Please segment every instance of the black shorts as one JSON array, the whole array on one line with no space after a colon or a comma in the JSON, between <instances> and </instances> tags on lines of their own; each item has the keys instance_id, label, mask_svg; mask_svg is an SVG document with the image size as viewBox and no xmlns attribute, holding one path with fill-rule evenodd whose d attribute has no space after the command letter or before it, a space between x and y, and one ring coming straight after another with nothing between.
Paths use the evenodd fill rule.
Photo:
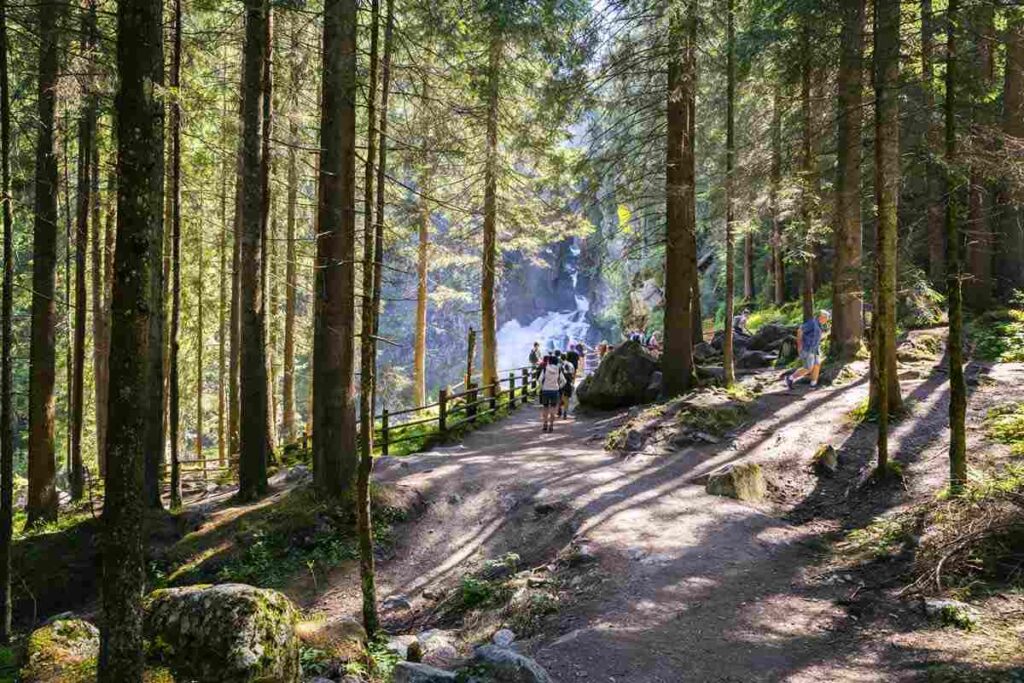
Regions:
<instances>
[{"instance_id":1,"label":"black shorts","mask_svg":"<svg viewBox=\"0 0 1024 683\"><path fill-rule=\"evenodd\" d=\"M574 388L572 384L568 384L568 385L562 388L561 392L563 396L572 398L571 397L573 394Z\"/></svg>"},{"instance_id":2,"label":"black shorts","mask_svg":"<svg viewBox=\"0 0 1024 683\"><path fill-rule=\"evenodd\" d=\"M541 405L545 407L553 407L557 405L559 401L559 390L542 390L540 396Z\"/></svg>"}]
</instances>

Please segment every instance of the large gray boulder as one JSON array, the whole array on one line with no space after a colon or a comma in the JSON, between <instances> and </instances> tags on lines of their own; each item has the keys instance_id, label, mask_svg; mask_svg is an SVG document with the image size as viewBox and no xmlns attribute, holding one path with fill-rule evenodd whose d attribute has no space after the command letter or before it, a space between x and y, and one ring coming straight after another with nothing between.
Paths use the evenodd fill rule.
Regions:
<instances>
[{"instance_id":1,"label":"large gray boulder","mask_svg":"<svg viewBox=\"0 0 1024 683\"><path fill-rule=\"evenodd\" d=\"M760 328L751 338L749 344L749 349L757 351L772 351L777 349L779 344L788 337L795 337L798 326L788 326L775 323L768 323Z\"/></svg>"},{"instance_id":2,"label":"large gray boulder","mask_svg":"<svg viewBox=\"0 0 1024 683\"><path fill-rule=\"evenodd\" d=\"M392 679L393 683L442 683L453 682L457 680L457 675L425 664L409 662L400 662L395 665Z\"/></svg>"},{"instance_id":3,"label":"large gray boulder","mask_svg":"<svg viewBox=\"0 0 1024 683\"><path fill-rule=\"evenodd\" d=\"M552 680L543 668L534 660L509 649L503 648L493 645L485 645L476 648L472 664L475 669L485 671L489 680L498 683L552 683Z\"/></svg>"},{"instance_id":4,"label":"large gray boulder","mask_svg":"<svg viewBox=\"0 0 1024 683\"><path fill-rule=\"evenodd\" d=\"M213 586L195 586L154 591L146 600L145 635L151 646L151 653L169 667L176 677L201 683L252 683L272 681L276 683L297 683L300 679L300 640L296 630L300 613L287 597L275 591L242 584L221 584Z\"/></svg>"},{"instance_id":5,"label":"large gray boulder","mask_svg":"<svg viewBox=\"0 0 1024 683\"><path fill-rule=\"evenodd\" d=\"M621 345L606 355L595 372L586 378L576 390L580 404L587 407L608 410L636 405L654 400L652 378L659 369L658 359L648 351L639 342L631 341Z\"/></svg>"}]
</instances>

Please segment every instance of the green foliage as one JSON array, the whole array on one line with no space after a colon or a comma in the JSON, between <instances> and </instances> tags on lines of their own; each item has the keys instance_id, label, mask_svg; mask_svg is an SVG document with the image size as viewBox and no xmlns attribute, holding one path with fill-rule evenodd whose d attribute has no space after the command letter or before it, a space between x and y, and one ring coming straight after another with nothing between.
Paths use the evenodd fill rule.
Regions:
<instances>
[{"instance_id":1,"label":"green foliage","mask_svg":"<svg viewBox=\"0 0 1024 683\"><path fill-rule=\"evenodd\" d=\"M940 623L946 626L951 626L961 630L970 631L976 627L976 621L972 615L962 607L955 605L944 605L940 610L938 615Z\"/></svg>"},{"instance_id":2,"label":"green foliage","mask_svg":"<svg viewBox=\"0 0 1024 683\"><path fill-rule=\"evenodd\" d=\"M500 586L494 582L470 576L464 576L460 585L460 597L462 607L467 610L488 605L494 602L500 596Z\"/></svg>"},{"instance_id":3,"label":"green foliage","mask_svg":"<svg viewBox=\"0 0 1024 683\"><path fill-rule=\"evenodd\" d=\"M1024 402L1007 404L991 409L986 416L985 424L988 435L997 441L1010 445L1012 453L1019 456L1024 456Z\"/></svg>"},{"instance_id":4,"label":"green foliage","mask_svg":"<svg viewBox=\"0 0 1024 683\"><path fill-rule=\"evenodd\" d=\"M1024 292L1019 291L1014 295L1012 307L988 312L972 321L968 327L969 335L975 345L975 354L979 359L1002 362L1024 362Z\"/></svg>"}]
</instances>

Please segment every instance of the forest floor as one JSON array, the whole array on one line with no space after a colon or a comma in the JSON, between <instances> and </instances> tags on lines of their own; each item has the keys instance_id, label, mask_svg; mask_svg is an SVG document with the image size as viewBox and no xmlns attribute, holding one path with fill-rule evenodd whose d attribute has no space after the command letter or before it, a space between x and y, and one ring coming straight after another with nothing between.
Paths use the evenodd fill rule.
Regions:
<instances>
[{"instance_id":1,"label":"forest floor","mask_svg":"<svg viewBox=\"0 0 1024 683\"><path fill-rule=\"evenodd\" d=\"M966 632L929 624L918 598L898 597L904 567L871 566L863 572L836 563L835 544L874 519L936 496L946 482L948 379L939 357L912 347L899 367L908 414L893 427L889 452L903 467L903 480L885 483L869 478L874 458L875 426L857 419L868 393L864 360L846 367L830 387L786 389L776 370L745 380L756 393L745 405L742 422L713 443L680 446L656 439L631 454L605 449L605 440L638 412L576 416L558 424L553 434L541 434L537 407L521 408L508 419L468 435L462 444L398 459L381 459L374 473L378 481L419 496L426 503L419 515L396 527L392 545L376 567L385 620L392 632L423 632L450 645L434 657L441 665L504 626L515 630L519 649L539 659L556 681L814 681L1015 680L1024 665L1023 598L1017 593L993 597L983 606L982 627ZM1021 397L1024 364L972 364L967 368L970 393L968 450L973 463L1006 457L1008 449L987 439L981 425L989 408ZM357 615L359 582L352 562L319 579L302 576L286 590L311 612ZM706 494L701 476L728 463L759 462L769 483L769 496L763 503L749 504ZM825 479L815 474L811 460L822 445L833 445L841 458L839 472Z\"/></svg>"}]
</instances>

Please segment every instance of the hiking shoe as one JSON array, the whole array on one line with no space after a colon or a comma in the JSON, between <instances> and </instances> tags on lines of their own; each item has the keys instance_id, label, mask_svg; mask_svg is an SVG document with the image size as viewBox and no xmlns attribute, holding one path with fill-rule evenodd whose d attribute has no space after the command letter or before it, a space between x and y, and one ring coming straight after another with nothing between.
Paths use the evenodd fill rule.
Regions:
<instances>
[{"instance_id":1,"label":"hiking shoe","mask_svg":"<svg viewBox=\"0 0 1024 683\"><path fill-rule=\"evenodd\" d=\"M788 389L792 390L794 385L793 380L791 375L787 375L785 378L785 382L788 388Z\"/></svg>"}]
</instances>

